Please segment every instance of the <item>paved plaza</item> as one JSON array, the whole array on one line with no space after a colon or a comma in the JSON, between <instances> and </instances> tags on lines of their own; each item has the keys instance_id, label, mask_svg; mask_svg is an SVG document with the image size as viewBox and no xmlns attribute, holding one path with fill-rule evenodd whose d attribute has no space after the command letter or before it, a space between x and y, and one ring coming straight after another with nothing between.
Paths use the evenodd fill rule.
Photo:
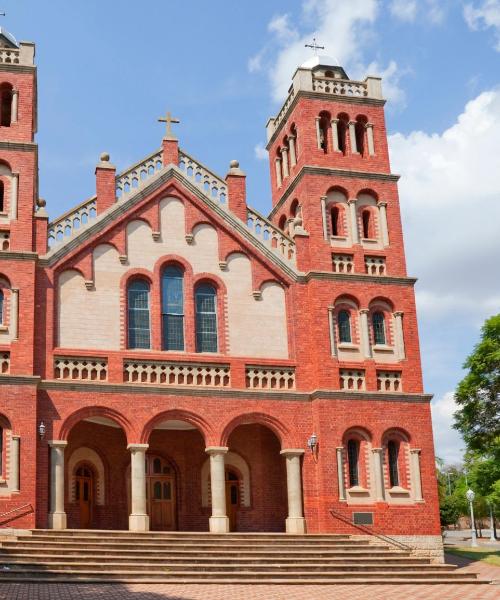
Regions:
<instances>
[{"instance_id":1,"label":"paved plaza","mask_svg":"<svg viewBox=\"0 0 500 600\"><path fill-rule=\"evenodd\" d=\"M85 585L71 584L0 584L0 600L204 600L361 600L388 600L404 598L410 600L500 600L500 568L480 562L470 563L465 559L449 556L448 561L461 565L462 570L479 573L480 578L496 581L494 585L300 585L222 585L116 584Z\"/></svg>"}]
</instances>

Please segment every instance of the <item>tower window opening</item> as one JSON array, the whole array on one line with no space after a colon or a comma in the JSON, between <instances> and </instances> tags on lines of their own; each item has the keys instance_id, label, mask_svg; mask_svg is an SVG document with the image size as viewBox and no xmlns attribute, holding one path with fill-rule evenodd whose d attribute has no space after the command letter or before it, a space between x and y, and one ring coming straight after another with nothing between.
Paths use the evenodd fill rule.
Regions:
<instances>
[{"instance_id":1,"label":"tower window opening","mask_svg":"<svg viewBox=\"0 0 500 600\"><path fill-rule=\"evenodd\" d=\"M10 127L12 118L12 104L13 96L12 87L8 85L7 86L3 85L1 89L0 94L0 125L6 127Z\"/></svg>"},{"instance_id":2,"label":"tower window opening","mask_svg":"<svg viewBox=\"0 0 500 600\"><path fill-rule=\"evenodd\" d=\"M386 343L385 319L383 312L378 311L373 314L372 320L373 328L373 336L375 345L385 345Z\"/></svg>"},{"instance_id":3,"label":"tower window opening","mask_svg":"<svg viewBox=\"0 0 500 600\"><path fill-rule=\"evenodd\" d=\"M337 317L338 325L338 334L340 343L352 343L350 312L346 310L340 310Z\"/></svg>"},{"instance_id":4,"label":"tower window opening","mask_svg":"<svg viewBox=\"0 0 500 600\"><path fill-rule=\"evenodd\" d=\"M339 151L346 155L346 144L348 125L348 117L342 114L338 116L337 128L338 136L338 143Z\"/></svg>"},{"instance_id":5,"label":"tower window opening","mask_svg":"<svg viewBox=\"0 0 500 600\"><path fill-rule=\"evenodd\" d=\"M342 211L338 206L334 206L331 211L331 227L333 236L339 236L343 235Z\"/></svg>"},{"instance_id":6,"label":"tower window opening","mask_svg":"<svg viewBox=\"0 0 500 600\"><path fill-rule=\"evenodd\" d=\"M355 133L357 150L359 154L363 156L365 152L365 138L366 122L364 118L358 117L355 124Z\"/></svg>"},{"instance_id":7,"label":"tower window opening","mask_svg":"<svg viewBox=\"0 0 500 600\"><path fill-rule=\"evenodd\" d=\"M349 471L349 481L350 487L359 486L359 455L360 445L358 440L350 439L347 444L348 463Z\"/></svg>"},{"instance_id":8,"label":"tower window opening","mask_svg":"<svg viewBox=\"0 0 500 600\"><path fill-rule=\"evenodd\" d=\"M395 487L399 486L399 471L398 467L399 451L399 443L391 439L388 443L388 452L389 474L390 483L391 487Z\"/></svg>"},{"instance_id":9,"label":"tower window opening","mask_svg":"<svg viewBox=\"0 0 500 600\"><path fill-rule=\"evenodd\" d=\"M368 239L372 238L372 216L370 210L364 210L362 213L363 238Z\"/></svg>"},{"instance_id":10,"label":"tower window opening","mask_svg":"<svg viewBox=\"0 0 500 600\"><path fill-rule=\"evenodd\" d=\"M319 123L319 145L325 154L328 153L329 142L328 137L328 133L330 126L330 120L329 115L325 113L321 113Z\"/></svg>"},{"instance_id":11,"label":"tower window opening","mask_svg":"<svg viewBox=\"0 0 500 600\"><path fill-rule=\"evenodd\" d=\"M3 181L0 180L0 212L4 212L4 200L5 190Z\"/></svg>"}]
</instances>

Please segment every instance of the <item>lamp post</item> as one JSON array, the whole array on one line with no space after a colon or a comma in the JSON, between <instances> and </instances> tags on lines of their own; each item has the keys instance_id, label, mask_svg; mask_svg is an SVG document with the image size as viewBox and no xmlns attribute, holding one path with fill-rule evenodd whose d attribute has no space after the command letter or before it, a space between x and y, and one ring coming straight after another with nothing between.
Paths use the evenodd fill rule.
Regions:
<instances>
[{"instance_id":1,"label":"lamp post","mask_svg":"<svg viewBox=\"0 0 500 600\"><path fill-rule=\"evenodd\" d=\"M492 542L496 542L495 533L494 521L493 508L493 504L490 500L488 503L489 507L490 519L490 541Z\"/></svg>"},{"instance_id":2,"label":"lamp post","mask_svg":"<svg viewBox=\"0 0 500 600\"><path fill-rule=\"evenodd\" d=\"M478 546L477 542L475 526L473 507L473 503L475 496L475 494L473 490L469 488L466 493L466 497L469 503L471 519L471 547L476 547Z\"/></svg>"}]
</instances>

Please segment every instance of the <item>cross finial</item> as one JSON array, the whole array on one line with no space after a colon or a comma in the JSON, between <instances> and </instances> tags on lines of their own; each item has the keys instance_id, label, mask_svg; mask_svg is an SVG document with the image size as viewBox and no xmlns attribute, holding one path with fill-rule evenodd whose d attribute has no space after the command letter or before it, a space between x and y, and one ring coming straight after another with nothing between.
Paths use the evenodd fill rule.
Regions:
<instances>
[{"instance_id":1,"label":"cross finial","mask_svg":"<svg viewBox=\"0 0 500 600\"><path fill-rule=\"evenodd\" d=\"M313 40L312 44L305 44L305 48L306 47L313 49L313 52L316 57L317 54L317 50L320 49L325 49L325 47L323 46L318 45L316 41L316 38L313 38Z\"/></svg>"},{"instance_id":2,"label":"cross finial","mask_svg":"<svg viewBox=\"0 0 500 600\"><path fill-rule=\"evenodd\" d=\"M158 118L158 121L166 123L166 136L164 136L168 139L173 139L174 137L171 128L171 124L174 123L180 123L180 120L174 117L172 117L170 111L167 111L166 115L167 116Z\"/></svg>"}]
</instances>

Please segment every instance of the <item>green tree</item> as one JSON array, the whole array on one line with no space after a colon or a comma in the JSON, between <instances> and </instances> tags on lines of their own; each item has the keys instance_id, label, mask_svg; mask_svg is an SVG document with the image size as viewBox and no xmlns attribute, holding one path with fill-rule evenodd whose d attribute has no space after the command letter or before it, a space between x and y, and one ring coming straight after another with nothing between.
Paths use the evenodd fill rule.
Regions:
<instances>
[{"instance_id":1,"label":"green tree","mask_svg":"<svg viewBox=\"0 0 500 600\"><path fill-rule=\"evenodd\" d=\"M482 328L481 339L465 362L464 367L469 372L458 385L455 395L456 401L460 408L455 414L455 422L454 427L461 432L469 449L474 449L486 454L491 452L491 448L500 438L500 314L487 319Z\"/></svg>"}]
</instances>

